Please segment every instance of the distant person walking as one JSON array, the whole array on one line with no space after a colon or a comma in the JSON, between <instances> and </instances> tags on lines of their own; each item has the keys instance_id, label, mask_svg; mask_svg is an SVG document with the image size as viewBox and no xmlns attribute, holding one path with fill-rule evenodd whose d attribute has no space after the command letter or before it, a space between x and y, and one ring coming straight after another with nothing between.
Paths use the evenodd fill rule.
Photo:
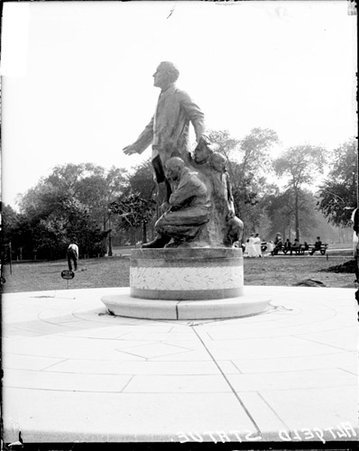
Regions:
<instances>
[{"instance_id":1,"label":"distant person walking","mask_svg":"<svg viewBox=\"0 0 359 451\"><path fill-rule=\"evenodd\" d=\"M75 272L77 269L77 264L79 256L79 250L78 245L73 242L71 243L70 243L67 249L67 253L68 267L70 271L72 271L72 267L73 265Z\"/></svg>"}]
</instances>

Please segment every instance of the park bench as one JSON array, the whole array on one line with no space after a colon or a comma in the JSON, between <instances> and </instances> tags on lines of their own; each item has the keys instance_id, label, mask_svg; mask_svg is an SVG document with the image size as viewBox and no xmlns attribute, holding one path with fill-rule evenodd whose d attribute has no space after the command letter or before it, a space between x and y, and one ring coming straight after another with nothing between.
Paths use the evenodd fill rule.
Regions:
<instances>
[{"instance_id":1,"label":"park bench","mask_svg":"<svg viewBox=\"0 0 359 451\"><path fill-rule=\"evenodd\" d=\"M278 255L280 251L281 252L285 255L301 255L310 254L315 247L315 244L309 244L305 246L301 243L298 247L289 249L284 247L284 245L275 253L272 255ZM323 243L321 246L320 251L321 255L325 255L328 247L328 243ZM262 251L264 246L266 250L266 243L262 243Z\"/></svg>"},{"instance_id":2,"label":"park bench","mask_svg":"<svg viewBox=\"0 0 359 451\"><path fill-rule=\"evenodd\" d=\"M328 247L328 245L327 243L323 243L321 246L319 251L321 255L325 255ZM308 244L309 249L308 250L309 255L313 250L314 248L315 250L315 245L313 244Z\"/></svg>"},{"instance_id":3,"label":"park bench","mask_svg":"<svg viewBox=\"0 0 359 451\"><path fill-rule=\"evenodd\" d=\"M294 248L290 249L285 249L283 246L282 250L284 254L288 254L293 255L293 254L297 255L301 255L310 254L315 248L315 244L308 244L306 248L303 244L300 244L299 247ZM325 255L328 247L328 243L323 243L321 246L320 251L321 255Z\"/></svg>"},{"instance_id":4,"label":"park bench","mask_svg":"<svg viewBox=\"0 0 359 451\"><path fill-rule=\"evenodd\" d=\"M294 248L292 247L291 249L285 248L284 249L284 245L282 249L282 250L285 255L289 253L289 255L294 255L292 254L299 255L304 255L304 254L306 250L304 245L302 244L300 244L300 245Z\"/></svg>"}]
</instances>

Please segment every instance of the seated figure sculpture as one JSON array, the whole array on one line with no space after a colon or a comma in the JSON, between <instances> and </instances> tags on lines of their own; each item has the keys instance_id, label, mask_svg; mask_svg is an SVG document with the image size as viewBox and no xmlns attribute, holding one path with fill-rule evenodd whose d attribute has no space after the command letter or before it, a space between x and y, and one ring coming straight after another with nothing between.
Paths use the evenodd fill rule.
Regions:
<instances>
[{"instance_id":1,"label":"seated figure sculpture","mask_svg":"<svg viewBox=\"0 0 359 451\"><path fill-rule=\"evenodd\" d=\"M232 246L233 245L239 246L243 235L244 226L243 222L235 215L234 202L229 174L226 168L227 162L226 158L221 154L217 152L213 152L209 158L209 165L213 171L212 179L214 183L213 200L217 208L222 214L222 221L224 218L225 229L223 236L223 244Z\"/></svg>"},{"instance_id":2,"label":"seated figure sculpture","mask_svg":"<svg viewBox=\"0 0 359 451\"><path fill-rule=\"evenodd\" d=\"M172 187L172 193L168 201L162 206L165 211L155 224L155 229L157 236L154 241L142 245L143 248L156 248L169 247L190 246L190 243L195 239L203 225L209 220L210 208L210 202L206 185L198 178L197 174L189 169L181 158L177 157L171 157L165 164L165 170L166 176Z\"/></svg>"},{"instance_id":3,"label":"seated figure sculpture","mask_svg":"<svg viewBox=\"0 0 359 451\"><path fill-rule=\"evenodd\" d=\"M240 247L244 228L243 222L235 215L234 202L229 175L226 169L227 162L225 157L221 154L215 151L213 146L207 138L203 136L202 139L194 150L191 165L198 173L198 175L207 187L212 204L209 222L203 227L197 239L200 241L202 246L206 243L211 247L215 246Z\"/></svg>"}]
</instances>

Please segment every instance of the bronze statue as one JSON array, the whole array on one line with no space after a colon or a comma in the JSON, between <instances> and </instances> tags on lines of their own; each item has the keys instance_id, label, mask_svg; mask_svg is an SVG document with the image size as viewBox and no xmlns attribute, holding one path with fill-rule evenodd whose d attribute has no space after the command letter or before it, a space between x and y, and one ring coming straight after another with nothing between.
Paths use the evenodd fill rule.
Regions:
<instances>
[{"instance_id":1,"label":"bronze statue","mask_svg":"<svg viewBox=\"0 0 359 451\"><path fill-rule=\"evenodd\" d=\"M173 63L166 61L160 63L156 71L153 75L154 79L154 86L161 89L155 113L148 124L135 142L123 149L125 154L142 153L148 146L152 144L152 161L157 183L165 182L166 190L166 200L168 201L171 192L170 185L165 175L164 166L167 160L173 156L179 156L187 163L189 156L188 141L189 123L192 122L198 143L204 131L204 116L201 110L191 99L187 93L177 88L175 84L179 76L179 72Z\"/></svg>"},{"instance_id":2,"label":"bronze statue","mask_svg":"<svg viewBox=\"0 0 359 451\"><path fill-rule=\"evenodd\" d=\"M141 153L152 143L152 163L159 187L164 181L166 189L165 201L161 207L163 213L154 226L158 236L152 242L142 245L143 248L152 248L185 246L202 247L240 246L243 232L243 223L235 214L233 197L228 173L226 169L226 158L214 149L205 133L203 113L184 91L180 90L174 85L180 73L173 63L165 61L160 63L154 75L154 86L161 89L155 113L147 126L135 142L122 150L127 154ZM194 126L197 144L192 157L188 148L189 122Z\"/></svg>"}]
</instances>

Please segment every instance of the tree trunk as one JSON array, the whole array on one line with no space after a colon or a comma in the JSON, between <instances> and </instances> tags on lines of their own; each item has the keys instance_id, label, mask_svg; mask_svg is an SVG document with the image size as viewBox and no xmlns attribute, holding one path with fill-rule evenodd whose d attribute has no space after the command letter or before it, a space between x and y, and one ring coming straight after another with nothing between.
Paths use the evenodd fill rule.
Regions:
<instances>
[{"instance_id":1,"label":"tree trunk","mask_svg":"<svg viewBox=\"0 0 359 451\"><path fill-rule=\"evenodd\" d=\"M110 230L108 237L108 256L112 256L113 255L112 248L112 241L111 232Z\"/></svg>"},{"instance_id":2,"label":"tree trunk","mask_svg":"<svg viewBox=\"0 0 359 451\"><path fill-rule=\"evenodd\" d=\"M295 189L295 225L296 237L299 241L299 196L298 189Z\"/></svg>"},{"instance_id":3,"label":"tree trunk","mask_svg":"<svg viewBox=\"0 0 359 451\"><path fill-rule=\"evenodd\" d=\"M146 223L147 222L143 221L142 226L142 243L147 243L147 230Z\"/></svg>"},{"instance_id":4,"label":"tree trunk","mask_svg":"<svg viewBox=\"0 0 359 451\"><path fill-rule=\"evenodd\" d=\"M10 241L9 244L9 261L10 271L10 275L12 275L12 245Z\"/></svg>"},{"instance_id":5,"label":"tree trunk","mask_svg":"<svg viewBox=\"0 0 359 451\"><path fill-rule=\"evenodd\" d=\"M112 256L113 255L112 248L112 244L111 227L111 218L109 214L108 219L109 230L108 239L108 256Z\"/></svg>"}]
</instances>

